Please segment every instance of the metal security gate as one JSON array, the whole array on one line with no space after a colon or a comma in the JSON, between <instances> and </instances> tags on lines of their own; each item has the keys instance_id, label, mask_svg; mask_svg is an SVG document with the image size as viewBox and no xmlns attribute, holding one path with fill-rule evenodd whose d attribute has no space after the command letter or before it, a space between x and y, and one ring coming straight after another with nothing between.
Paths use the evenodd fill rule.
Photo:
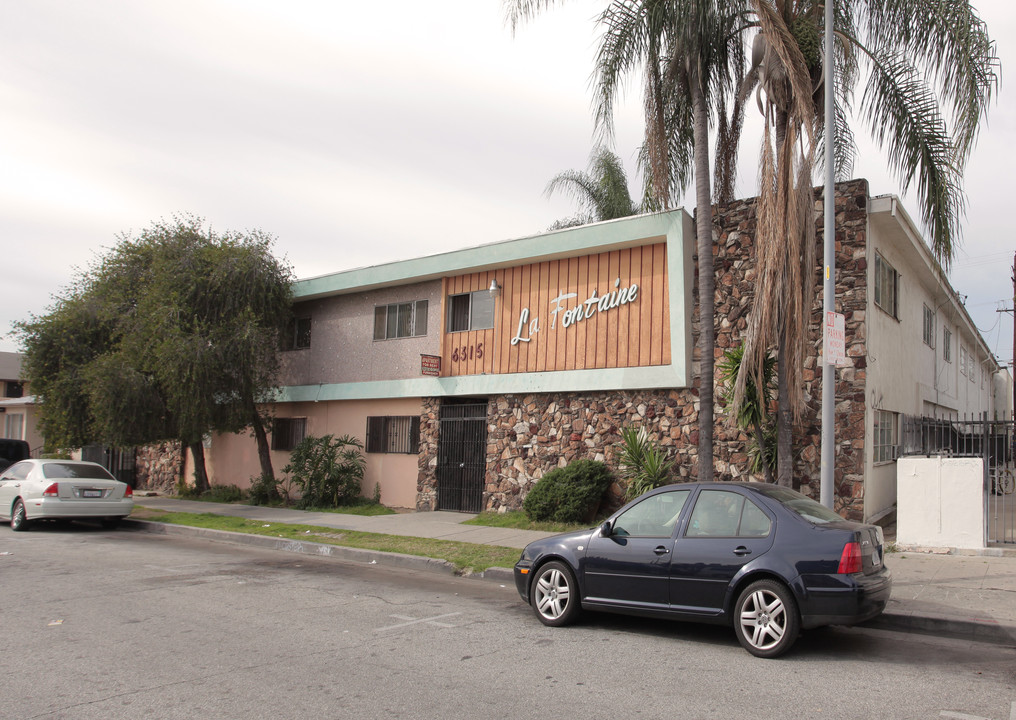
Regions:
<instances>
[{"instance_id":1,"label":"metal security gate","mask_svg":"<svg viewBox=\"0 0 1016 720\"><path fill-rule=\"evenodd\" d=\"M82 459L100 464L112 473L116 479L134 487L136 483L136 457L134 448L123 449L96 445L90 445L82 447Z\"/></svg>"},{"instance_id":2,"label":"metal security gate","mask_svg":"<svg viewBox=\"0 0 1016 720\"><path fill-rule=\"evenodd\" d=\"M487 431L487 401L470 400L465 402L445 401L442 405L440 413L440 433L438 441L437 488L437 509L473 513L481 512L486 469Z\"/></svg>"},{"instance_id":3,"label":"metal security gate","mask_svg":"<svg viewBox=\"0 0 1016 720\"><path fill-rule=\"evenodd\" d=\"M1016 544L1016 451L1016 437L1013 420L988 420L986 416L979 419L948 420L904 416L901 455L944 455L954 457L978 457L984 460L984 486L985 540L990 544Z\"/></svg>"}]
</instances>

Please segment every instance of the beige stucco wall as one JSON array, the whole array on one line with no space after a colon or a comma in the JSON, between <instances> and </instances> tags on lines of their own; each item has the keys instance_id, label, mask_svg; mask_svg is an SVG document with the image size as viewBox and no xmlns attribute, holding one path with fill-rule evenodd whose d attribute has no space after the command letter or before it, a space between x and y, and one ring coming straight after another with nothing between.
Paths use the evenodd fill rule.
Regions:
<instances>
[{"instance_id":1,"label":"beige stucco wall","mask_svg":"<svg viewBox=\"0 0 1016 720\"><path fill-rule=\"evenodd\" d=\"M422 404L419 398L367 401L340 401L313 403L289 403L277 405L276 412L278 417L307 417L307 435L320 436L331 434L336 436L351 435L363 445L365 438L367 417L386 415L420 417ZM376 483L381 485L381 503L390 507L413 508L416 504L419 454L385 454L364 452L366 463L365 475L361 486L363 496L373 497ZM251 478L260 474L255 440L248 434L216 435L205 450L210 483L220 485L234 484L242 488L249 487ZM283 478L282 468L288 463L290 452L272 451L272 461L277 478ZM188 455L187 474L191 473L191 463Z\"/></svg>"},{"instance_id":2,"label":"beige stucco wall","mask_svg":"<svg viewBox=\"0 0 1016 720\"><path fill-rule=\"evenodd\" d=\"M420 354L440 355L441 303L441 280L435 280L396 287L342 295L298 303L294 307L295 316L311 316L311 348L284 352L281 356L283 371L281 382L283 386L396 380L417 377L421 374ZM380 304L428 300L428 326L426 336L373 341L374 308Z\"/></svg>"},{"instance_id":3,"label":"beige stucco wall","mask_svg":"<svg viewBox=\"0 0 1016 720\"><path fill-rule=\"evenodd\" d=\"M868 409L865 432L865 518L878 517L897 503L898 462L874 463L874 414L878 410L913 416L932 415L945 418L970 417L1009 408L997 389L985 348L945 282L936 276L937 268L905 212L888 197L872 198L867 249L868 279L866 404ZM874 304L876 251L899 273L898 320ZM935 319L933 348L923 341L924 305L933 311ZM974 381L960 373L961 347L973 356ZM943 328L951 331L951 361L944 359Z\"/></svg>"}]
</instances>

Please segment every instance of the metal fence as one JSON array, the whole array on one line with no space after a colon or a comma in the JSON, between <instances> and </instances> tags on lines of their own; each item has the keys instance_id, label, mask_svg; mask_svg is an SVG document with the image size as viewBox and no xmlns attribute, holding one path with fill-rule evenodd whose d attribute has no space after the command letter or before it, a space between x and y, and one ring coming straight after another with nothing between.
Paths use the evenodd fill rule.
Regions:
<instances>
[{"instance_id":1,"label":"metal fence","mask_svg":"<svg viewBox=\"0 0 1016 720\"><path fill-rule=\"evenodd\" d=\"M902 420L899 456L919 456L975 457L984 459L984 488L986 520L986 538L989 543L1016 543L1016 461L1014 423L1013 419L989 420L986 415L980 418L968 418L952 420L936 418L904 416Z\"/></svg>"}]
</instances>

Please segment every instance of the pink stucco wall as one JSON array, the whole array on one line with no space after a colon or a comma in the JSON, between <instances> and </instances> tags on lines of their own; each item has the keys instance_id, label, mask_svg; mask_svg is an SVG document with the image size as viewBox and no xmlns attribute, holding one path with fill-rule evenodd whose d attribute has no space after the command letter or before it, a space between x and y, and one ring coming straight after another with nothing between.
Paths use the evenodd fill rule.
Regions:
<instances>
[{"instance_id":1,"label":"pink stucco wall","mask_svg":"<svg viewBox=\"0 0 1016 720\"><path fill-rule=\"evenodd\" d=\"M327 434L352 436L364 444L368 416L390 415L420 417L421 399L408 399L281 404L275 408L279 417L307 417L307 434L319 437ZM373 496L376 483L381 486L381 501L385 506L411 508L416 506L418 463L419 454L381 454L364 452L366 467L361 493L368 498ZM211 483L218 485L234 484L242 488L249 487L251 478L260 474L255 441L249 434L216 435L206 451L206 461ZM273 466L277 477L283 478L282 468L288 461L290 452L272 451ZM191 472L191 464L188 458L187 477Z\"/></svg>"}]
</instances>

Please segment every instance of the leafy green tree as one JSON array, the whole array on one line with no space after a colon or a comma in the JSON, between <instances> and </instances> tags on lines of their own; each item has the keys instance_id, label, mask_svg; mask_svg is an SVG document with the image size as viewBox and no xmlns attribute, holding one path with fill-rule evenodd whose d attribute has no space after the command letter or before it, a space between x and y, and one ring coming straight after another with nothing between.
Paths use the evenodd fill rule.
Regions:
<instances>
[{"instance_id":1,"label":"leafy green tree","mask_svg":"<svg viewBox=\"0 0 1016 720\"><path fill-rule=\"evenodd\" d=\"M566 221L558 221L551 229L556 229L632 216L641 212L641 207L632 200L628 186L628 179L620 158L606 148L600 147L593 150L587 171L572 170L563 172L552 178L544 193L549 197L556 192L566 192L579 202L580 210L579 215Z\"/></svg>"},{"instance_id":2,"label":"leafy green tree","mask_svg":"<svg viewBox=\"0 0 1016 720\"><path fill-rule=\"evenodd\" d=\"M19 324L27 377L42 397L41 418L48 445L76 446L96 441L122 446L175 438L191 449L194 458L196 490L208 489L202 440L207 433L251 429L257 441L263 473L273 477L262 406L276 386L278 337L291 312L291 271L271 255L272 238L260 232L216 234L203 228L199 218L177 218L171 223L157 223L136 237L124 236L116 246L87 270L46 315Z\"/></svg>"}]
</instances>

